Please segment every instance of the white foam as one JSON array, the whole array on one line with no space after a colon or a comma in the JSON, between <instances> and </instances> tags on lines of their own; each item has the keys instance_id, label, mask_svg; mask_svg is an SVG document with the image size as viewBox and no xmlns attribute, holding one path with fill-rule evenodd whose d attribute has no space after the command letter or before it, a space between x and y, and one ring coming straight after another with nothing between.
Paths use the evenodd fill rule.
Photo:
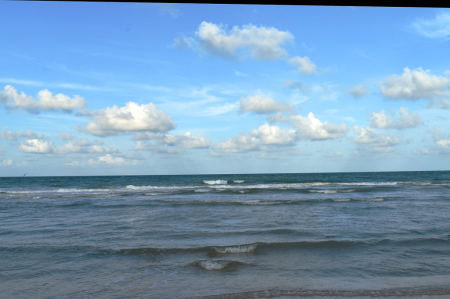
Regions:
<instances>
[{"instance_id":1,"label":"white foam","mask_svg":"<svg viewBox=\"0 0 450 299\"><path fill-rule=\"evenodd\" d=\"M197 264L201 267L206 270L220 270L227 266L229 262L225 261L201 261Z\"/></svg>"},{"instance_id":2,"label":"white foam","mask_svg":"<svg viewBox=\"0 0 450 299\"><path fill-rule=\"evenodd\" d=\"M227 181L225 180L205 180L203 181L205 184L212 185L226 185L227 183Z\"/></svg>"},{"instance_id":3,"label":"white foam","mask_svg":"<svg viewBox=\"0 0 450 299\"><path fill-rule=\"evenodd\" d=\"M331 194L338 193L338 191L336 190L308 190L309 192L314 193L318 193Z\"/></svg>"},{"instance_id":4,"label":"white foam","mask_svg":"<svg viewBox=\"0 0 450 299\"><path fill-rule=\"evenodd\" d=\"M244 181L242 180L233 180L233 182L239 184L244 183Z\"/></svg>"},{"instance_id":5,"label":"white foam","mask_svg":"<svg viewBox=\"0 0 450 299\"><path fill-rule=\"evenodd\" d=\"M352 199L348 198L343 198L341 199L331 199L332 201L337 202L348 202Z\"/></svg>"},{"instance_id":6,"label":"white foam","mask_svg":"<svg viewBox=\"0 0 450 299\"><path fill-rule=\"evenodd\" d=\"M252 252L256 249L257 245L256 244L252 244L250 245L246 245L232 246L223 248L219 248L215 247L215 250L220 253L247 253Z\"/></svg>"}]
</instances>

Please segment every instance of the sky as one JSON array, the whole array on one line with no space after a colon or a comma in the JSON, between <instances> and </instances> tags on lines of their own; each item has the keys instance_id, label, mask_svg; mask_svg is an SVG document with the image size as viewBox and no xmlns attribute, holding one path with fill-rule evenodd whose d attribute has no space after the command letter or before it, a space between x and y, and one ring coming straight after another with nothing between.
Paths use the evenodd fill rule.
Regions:
<instances>
[{"instance_id":1,"label":"sky","mask_svg":"<svg viewBox=\"0 0 450 299\"><path fill-rule=\"evenodd\" d=\"M345 7L320 6L75 2L2 2L0 6L0 144L0 176L143 175L178 174L346 172L450 170L450 8Z\"/></svg>"}]
</instances>

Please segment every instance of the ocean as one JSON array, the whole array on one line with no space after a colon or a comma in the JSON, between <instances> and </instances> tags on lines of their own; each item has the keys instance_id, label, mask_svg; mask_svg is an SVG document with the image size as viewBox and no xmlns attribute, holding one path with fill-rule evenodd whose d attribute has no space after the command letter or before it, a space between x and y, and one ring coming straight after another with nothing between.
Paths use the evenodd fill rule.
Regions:
<instances>
[{"instance_id":1,"label":"ocean","mask_svg":"<svg viewBox=\"0 0 450 299\"><path fill-rule=\"evenodd\" d=\"M450 171L419 172L256 174L50 177L0 177L0 293L2 298L306 298L398 298L450 298Z\"/></svg>"}]
</instances>

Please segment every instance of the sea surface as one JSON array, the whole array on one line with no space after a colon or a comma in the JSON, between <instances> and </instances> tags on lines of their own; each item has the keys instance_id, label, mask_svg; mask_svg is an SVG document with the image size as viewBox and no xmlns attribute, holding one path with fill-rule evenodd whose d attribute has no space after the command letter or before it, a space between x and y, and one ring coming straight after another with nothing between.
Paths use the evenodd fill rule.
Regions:
<instances>
[{"instance_id":1,"label":"sea surface","mask_svg":"<svg viewBox=\"0 0 450 299\"><path fill-rule=\"evenodd\" d=\"M420 172L268 174L48 177L0 177L0 298L289 298L370 298L450 298L450 171Z\"/></svg>"}]
</instances>

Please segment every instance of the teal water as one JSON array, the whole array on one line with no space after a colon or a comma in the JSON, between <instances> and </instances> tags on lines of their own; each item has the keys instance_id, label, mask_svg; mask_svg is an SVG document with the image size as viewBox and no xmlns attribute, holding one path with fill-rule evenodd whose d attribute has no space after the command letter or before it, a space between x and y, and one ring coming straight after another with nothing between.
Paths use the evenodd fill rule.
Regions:
<instances>
[{"instance_id":1,"label":"teal water","mask_svg":"<svg viewBox=\"0 0 450 299\"><path fill-rule=\"evenodd\" d=\"M64 177L38 177L0 178L0 290L5 298L229 298L364 297L418 297L450 296L450 171L428 172L212 175Z\"/></svg>"}]
</instances>

